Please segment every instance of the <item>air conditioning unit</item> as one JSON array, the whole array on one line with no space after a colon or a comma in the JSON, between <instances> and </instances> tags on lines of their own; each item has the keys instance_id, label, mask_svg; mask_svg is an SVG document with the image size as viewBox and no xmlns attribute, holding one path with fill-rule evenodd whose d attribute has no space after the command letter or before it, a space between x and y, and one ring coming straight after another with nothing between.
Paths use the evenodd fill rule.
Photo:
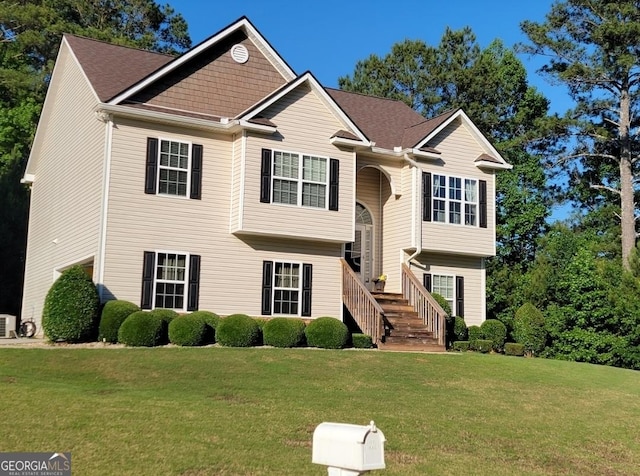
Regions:
<instances>
[{"instance_id":1,"label":"air conditioning unit","mask_svg":"<svg viewBox=\"0 0 640 476\"><path fill-rule=\"evenodd\" d=\"M7 314L0 314L0 338L8 338L12 337L10 332L16 330L16 316L11 315Z\"/></svg>"}]
</instances>

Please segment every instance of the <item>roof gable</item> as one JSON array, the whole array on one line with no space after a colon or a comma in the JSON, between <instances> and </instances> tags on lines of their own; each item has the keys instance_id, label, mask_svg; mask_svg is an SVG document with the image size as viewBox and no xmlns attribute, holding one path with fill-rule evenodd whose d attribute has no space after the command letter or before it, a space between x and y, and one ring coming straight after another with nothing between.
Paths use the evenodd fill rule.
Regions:
<instances>
[{"instance_id":1,"label":"roof gable","mask_svg":"<svg viewBox=\"0 0 640 476\"><path fill-rule=\"evenodd\" d=\"M327 91L309 71L302 75L242 113L240 120L251 121L260 116L260 114L272 105L288 95L302 84L307 84L316 94L322 102L348 130L339 135L336 130L335 138L343 136L345 132L352 134L356 139L364 144L369 145L369 139L359 127L345 112Z\"/></svg>"},{"instance_id":2,"label":"roof gable","mask_svg":"<svg viewBox=\"0 0 640 476\"><path fill-rule=\"evenodd\" d=\"M238 29L184 63L180 67L169 72L123 102L164 108L176 111L186 111L218 117L234 117L282 86L286 81L279 72L242 30ZM245 46L249 58L243 63L235 61L230 52L237 45Z\"/></svg>"},{"instance_id":3,"label":"roof gable","mask_svg":"<svg viewBox=\"0 0 640 476\"><path fill-rule=\"evenodd\" d=\"M157 69L173 60L173 56L111 44L96 40L72 35L64 35L63 40L69 46L101 102L105 102L124 89L139 81Z\"/></svg>"},{"instance_id":4,"label":"roof gable","mask_svg":"<svg viewBox=\"0 0 640 476\"><path fill-rule=\"evenodd\" d=\"M143 80L131 86L110 100L109 104L119 104L130 99L134 96L160 80L169 76L185 65L196 61L203 61L197 58L203 54L212 54L208 51L212 48L219 48L219 44L238 32L242 32L245 36L278 73L282 78L282 83L295 79L295 73L277 53L246 17L242 18L228 26L179 57L155 71ZM222 84L218 86L226 90L229 84ZM178 72L174 74L182 74Z\"/></svg>"}]
</instances>

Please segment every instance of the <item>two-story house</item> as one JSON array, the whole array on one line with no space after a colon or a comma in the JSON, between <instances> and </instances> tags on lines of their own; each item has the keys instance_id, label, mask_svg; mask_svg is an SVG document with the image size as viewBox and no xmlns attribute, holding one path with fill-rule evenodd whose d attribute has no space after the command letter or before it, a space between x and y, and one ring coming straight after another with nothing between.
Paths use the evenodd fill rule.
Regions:
<instances>
[{"instance_id":1,"label":"two-story house","mask_svg":"<svg viewBox=\"0 0 640 476\"><path fill-rule=\"evenodd\" d=\"M97 285L102 300L121 299L138 303L143 309L170 308L184 312L203 308L224 315L240 312L255 316L338 317L348 313L381 344L384 339L384 314L371 291L375 277L387 274L386 291L405 294L426 324L441 317L428 291L442 294L469 325L485 320L485 258L495 254L495 171L510 167L461 109L428 120L401 102L324 88L310 72L298 76L246 18L240 19L177 58L73 36L63 37L23 181L31 185L31 204L22 318L33 318L39 326L46 292L59 274L72 265L83 264Z\"/></svg>"}]
</instances>

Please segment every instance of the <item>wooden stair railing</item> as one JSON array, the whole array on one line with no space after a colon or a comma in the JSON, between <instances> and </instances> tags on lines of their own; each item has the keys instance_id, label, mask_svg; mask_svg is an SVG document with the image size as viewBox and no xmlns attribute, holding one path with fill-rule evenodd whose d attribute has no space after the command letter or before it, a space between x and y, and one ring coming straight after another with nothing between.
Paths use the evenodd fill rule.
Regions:
<instances>
[{"instance_id":1,"label":"wooden stair railing","mask_svg":"<svg viewBox=\"0 0 640 476\"><path fill-rule=\"evenodd\" d=\"M417 312L428 329L433 332L433 336L437 338L438 344L445 346L446 316L445 312L435 299L424 287L411 271L407 265L403 262L402 267L402 292L404 299L407 299Z\"/></svg>"},{"instance_id":2,"label":"wooden stair railing","mask_svg":"<svg viewBox=\"0 0 640 476\"><path fill-rule=\"evenodd\" d=\"M380 343L384 334L384 324L383 320L384 312L381 307L348 264L344 258L341 258L342 272L342 288L343 302L364 334L370 335L374 344Z\"/></svg>"}]
</instances>

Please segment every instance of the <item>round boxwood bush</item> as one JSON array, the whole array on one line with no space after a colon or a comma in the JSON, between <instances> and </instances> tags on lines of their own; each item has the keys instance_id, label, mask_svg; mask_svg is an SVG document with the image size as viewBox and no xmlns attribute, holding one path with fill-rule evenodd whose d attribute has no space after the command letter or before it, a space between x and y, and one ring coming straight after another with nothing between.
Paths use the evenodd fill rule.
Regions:
<instances>
[{"instance_id":1,"label":"round boxwood bush","mask_svg":"<svg viewBox=\"0 0 640 476\"><path fill-rule=\"evenodd\" d=\"M468 336L467 327L463 317L456 316L454 322L454 335L456 341L466 341Z\"/></svg>"},{"instance_id":2,"label":"round boxwood bush","mask_svg":"<svg viewBox=\"0 0 640 476\"><path fill-rule=\"evenodd\" d=\"M132 313L140 310L140 308L135 304L128 301L120 300L112 300L105 303L105 304L102 310L99 328L99 341L114 343L118 343L118 331L123 321Z\"/></svg>"},{"instance_id":3,"label":"round boxwood bush","mask_svg":"<svg viewBox=\"0 0 640 476\"><path fill-rule=\"evenodd\" d=\"M165 322L167 326L174 319L180 315L177 312L171 309L157 308L150 312L161 319Z\"/></svg>"},{"instance_id":4,"label":"round boxwood bush","mask_svg":"<svg viewBox=\"0 0 640 476\"><path fill-rule=\"evenodd\" d=\"M339 320L331 317L321 317L311 321L305 330L306 339L309 346L330 349L342 349L346 344L349 337L349 332L347 326Z\"/></svg>"},{"instance_id":5,"label":"round boxwood bush","mask_svg":"<svg viewBox=\"0 0 640 476\"><path fill-rule=\"evenodd\" d=\"M138 311L129 315L122 324L118 332L118 341L129 346L140 346L151 347L164 344L167 331L167 325L165 321L152 312Z\"/></svg>"},{"instance_id":6,"label":"round boxwood bush","mask_svg":"<svg viewBox=\"0 0 640 476\"><path fill-rule=\"evenodd\" d=\"M209 311L201 310L197 310L188 315L199 317L205 322L205 332L202 341L203 344L211 344L215 342L215 334L217 326L220 320L219 315Z\"/></svg>"},{"instance_id":7,"label":"round boxwood bush","mask_svg":"<svg viewBox=\"0 0 640 476\"><path fill-rule=\"evenodd\" d=\"M543 314L532 304L528 302L520 307L516 312L513 327L513 334L516 342L524 345L525 352L529 354L538 354L545 348L547 337L547 332L545 328L545 322Z\"/></svg>"},{"instance_id":8,"label":"round boxwood bush","mask_svg":"<svg viewBox=\"0 0 640 476\"><path fill-rule=\"evenodd\" d=\"M474 325L467 327L468 338L470 345L471 350L476 350L475 343L477 340L482 339L482 331L480 327L481 326Z\"/></svg>"},{"instance_id":9,"label":"round boxwood bush","mask_svg":"<svg viewBox=\"0 0 640 476\"><path fill-rule=\"evenodd\" d=\"M234 314L220 320L217 327L216 332L217 342L225 346L234 347L250 347L255 345L259 342L260 334L259 324L249 316L242 314Z\"/></svg>"},{"instance_id":10,"label":"round boxwood bush","mask_svg":"<svg viewBox=\"0 0 640 476\"><path fill-rule=\"evenodd\" d=\"M284 348L291 347L303 346L305 337L304 332L306 326L303 319L278 317L269 319L262 328L264 344L267 345Z\"/></svg>"},{"instance_id":11,"label":"round boxwood bush","mask_svg":"<svg viewBox=\"0 0 640 476\"><path fill-rule=\"evenodd\" d=\"M451 316L452 312L451 307L448 301L441 295L437 293L433 293L432 296L445 312L447 316Z\"/></svg>"},{"instance_id":12,"label":"round boxwood bush","mask_svg":"<svg viewBox=\"0 0 640 476\"><path fill-rule=\"evenodd\" d=\"M92 280L81 266L73 266L63 272L50 288L46 296L42 315L44 334L52 341L83 342L95 339L97 333L99 309L100 304L97 290Z\"/></svg>"},{"instance_id":13,"label":"round boxwood bush","mask_svg":"<svg viewBox=\"0 0 640 476\"><path fill-rule=\"evenodd\" d=\"M487 340L491 340L493 343L493 350L497 352L501 351L503 349L506 338L506 326L501 321L494 319L487 319L480 326L483 338Z\"/></svg>"},{"instance_id":14,"label":"round boxwood bush","mask_svg":"<svg viewBox=\"0 0 640 476\"><path fill-rule=\"evenodd\" d=\"M202 344L206 331L207 325L203 317L193 313L176 318L171 321L168 326L168 338L171 343L181 346L197 346Z\"/></svg>"},{"instance_id":15,"label":"round boxwood bush","mask_svg":"<svg viewBox=\"0 0 640 476\"><path fill-rule=\"evenodd\" d=\"M366 334L360 333L355 333L351 335L354 348L364 348L368 349L373 347L372 337Z\"/></svg>"}]
</instances>

